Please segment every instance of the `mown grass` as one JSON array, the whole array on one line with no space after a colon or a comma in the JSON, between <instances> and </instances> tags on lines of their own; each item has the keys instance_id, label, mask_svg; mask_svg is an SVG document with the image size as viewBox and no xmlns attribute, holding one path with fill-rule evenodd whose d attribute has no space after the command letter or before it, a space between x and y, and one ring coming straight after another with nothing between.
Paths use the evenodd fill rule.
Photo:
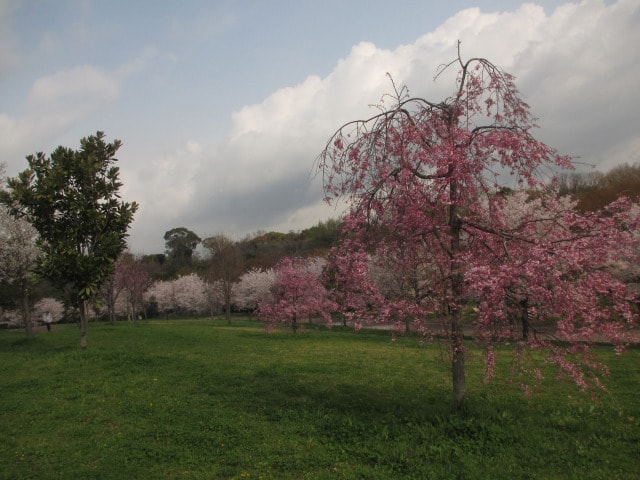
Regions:
<instances>
[{"instance_id":1,"label":"mown grass","mask_svg":"<svg viewBox=\"0 0 640 480\"><path fill-rule=\"evenodd\" d=\"M78 349L78 332L74 326L60 326L28 343L19 332L0 331L0 479L339 479L640 479L640 351L632 349L619 358L607 346L599 349L611 367L608 388L596 405L568 384L545 381L532 398L525 398L517 388L500 381L483 386L479 362L469 363L469 406L463 415L452 412L446 353L436 345L420 346L408 338L391 342L388 333L311 330L297 336L282 332L267 336L257 323L235 321L230 328L224 322L183 320L115 325L90 325L88 351Z\"/></svg>"}]
</instances>

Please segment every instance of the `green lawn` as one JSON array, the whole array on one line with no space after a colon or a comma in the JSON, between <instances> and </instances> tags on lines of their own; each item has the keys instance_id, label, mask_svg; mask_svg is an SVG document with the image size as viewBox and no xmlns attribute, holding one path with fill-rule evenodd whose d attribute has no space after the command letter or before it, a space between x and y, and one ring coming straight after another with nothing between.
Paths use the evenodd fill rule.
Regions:
<instances>
[{"instance_id":1,"label":"green lawn","mask_svg":"<svg viewBox=\"0 0 640 480\"><path fill-rule=\"evenodd\" d=\"M612 367L605 391L596 405L572 386L547 380L531 398L524 398L517 386L509 386L502 378L483 386L479 361L470 361L468 377L469 407L465 414L452 413L446 349L434 345L420 346L411 338L390 342L389 333L314 330L295 336L283 331L267 336L258 324L238 320L230 327L219 321L175 320L133 324L89 325L89 350L79 350L77 327L58 325L49 333L39 333L35 341L26 342L20 332L0 330L0 479L357 479L640 479L640 349L631 350L619 357L603 346L598 351Z\"/></svg>"}]
</instances>

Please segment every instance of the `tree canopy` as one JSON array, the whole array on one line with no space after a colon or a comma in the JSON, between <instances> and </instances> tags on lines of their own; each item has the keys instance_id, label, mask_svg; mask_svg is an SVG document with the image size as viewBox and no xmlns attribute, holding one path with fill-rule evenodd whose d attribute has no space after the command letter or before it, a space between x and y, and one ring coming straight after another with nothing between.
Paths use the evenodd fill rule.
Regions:
<instances>
[{"instance_id":1,"label":"tree canopy","mask_svg":"<svg viewBox=\"0 0 640 480\"><path fill-rule=\"evenodd\" d=\"M196 233L184 227L177 227L165 232L164 237L165 242L166 254L170 264L174 272L191 265L193 254L195 250L202 240Z\"/></svg>"},{"instance_id":2,"label":"tree canopy","mask_svg":"<svg viewBox=\"0 0 640 480\"><path fill-rule=\"evenodd\" d=\"M103 131L82 139L78 150L60 146L48 156L41 152L27 156L28 168L15 177L7 180L8 191L2 193L2 199L16 215L22 215L31 222L39 234L38 243L43 252L36 270L43 276L52 279L62 286L71 286L72 296L79 302L81 321L81 347L86 348L86 302L96 294L102 284L112 274L114 262L126 246L127 232L138 204L121 201L119 193L121 186L115 155L122 143L117 139L107 144Z\"/></svg>"}]
</instances>

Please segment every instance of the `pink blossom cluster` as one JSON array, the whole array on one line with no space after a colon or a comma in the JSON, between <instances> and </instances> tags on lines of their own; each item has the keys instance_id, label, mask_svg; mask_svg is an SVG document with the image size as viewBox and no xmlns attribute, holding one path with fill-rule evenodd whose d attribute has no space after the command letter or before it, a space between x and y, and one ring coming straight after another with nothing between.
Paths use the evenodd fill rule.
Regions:
<instances>
[{"instance_id":1,"label":"pink blossom cluster","mask_svg":"<svg viewBox=\"0 0 640 480\"><path fill-rule=\"evenodd\" d=\"M275 267L275 278L271 290L267 296L260 298L257 312L261 319L267 321L268 329L272 329L279 325L289 325L295 333L302 322L320 316L328 326L332 324L331 313L336 310L336 305L329 297L325 288L320 281L319 264L318 259L309 259L297 257L284 257Z\"/></svg>"}]
</instances>

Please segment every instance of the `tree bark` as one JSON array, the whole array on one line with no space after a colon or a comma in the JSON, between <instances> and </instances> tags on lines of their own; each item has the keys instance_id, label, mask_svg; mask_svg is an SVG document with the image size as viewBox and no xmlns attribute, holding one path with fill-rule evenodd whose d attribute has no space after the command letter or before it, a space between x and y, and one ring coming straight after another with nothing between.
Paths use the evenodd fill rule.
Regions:
<instances>
[{"instance_id":1,"label":"tree bark","mask_svg":"<svg viewBox=\"0 0 640 480\"><path fill-rule=\"evenodd\" d=\"M86 304L85 300L80 300L79 306L80 316L80 349L87 349L87 321L86 308Z\"/></svg>"},{"instance_id":2,"label":"tree bark","mask_svg":"<svg viewBox=\"0 0 640 480\"><path fill-rule=\"evenodd\" d=\"M231 325L231 304L230 299L227 299L225 307L225 315L227 322L228 325Z\"/></svg>"},{"instance_id":3,"label":"tree bark","mask_svg":"<svg viewBox=\"0 0 640 480\"><path fill-rule=\"evenodd\" d=\"M449 312L451 319L452 378L454 407L458 412L464 407L466 392L465 359L465 349L462 325L461 304L463 300L463 277L459 258L461 247L462 222L458 215L457 205L458 197L458 182L453 176L453 165L450 171L451 176L449 192L451 201L449 209L450 244L450 274L451 298L449 302Z\"/></svg>"},{"instance_id":4,"label":"tree bark","mask_svg":"<svg viewBox=\"0 0 640 480\"><path fill-rule=\"evenodd\" d=\"M231 278L225 278L223 288L224 288L225 308L225 316L228 325L231 325Z\"/></svg>"},{"instance_id":5,"label":"tree bark","mask_svg":"<svg viewBox=\"0 0 640 480\"><path fill-rule=\"evenodd\" d=\"M522 339L526 341L529 337L529 314L528 299L521 300L522 330Z\"/></svg>"},{"instance_id":6,"label":"tree bark","mask_svg":"<svg viewBox=\"0 0 640 480\"><path fill-rule=\"evenodd\" d=\"M29 297L29 288L27 279L23 279L20 283L21 293L22 313L23 319L25 326L26 335L29 339L34 337L34 330L30 312Z\"/></svg>"},{"instance_id":7,"label":"tree bark","mask_svg":"<svg viewBox=\"0 0 640 480\"><path fill-rule=\"evenodd\" d=\"M460 309L454 308L451 314L451 330L452 368L453 400L454 402L454 408L458 411L464 407L466 392L465 359L465 352L464 339L461 321Z\"/></svg>"}]
</instances>

